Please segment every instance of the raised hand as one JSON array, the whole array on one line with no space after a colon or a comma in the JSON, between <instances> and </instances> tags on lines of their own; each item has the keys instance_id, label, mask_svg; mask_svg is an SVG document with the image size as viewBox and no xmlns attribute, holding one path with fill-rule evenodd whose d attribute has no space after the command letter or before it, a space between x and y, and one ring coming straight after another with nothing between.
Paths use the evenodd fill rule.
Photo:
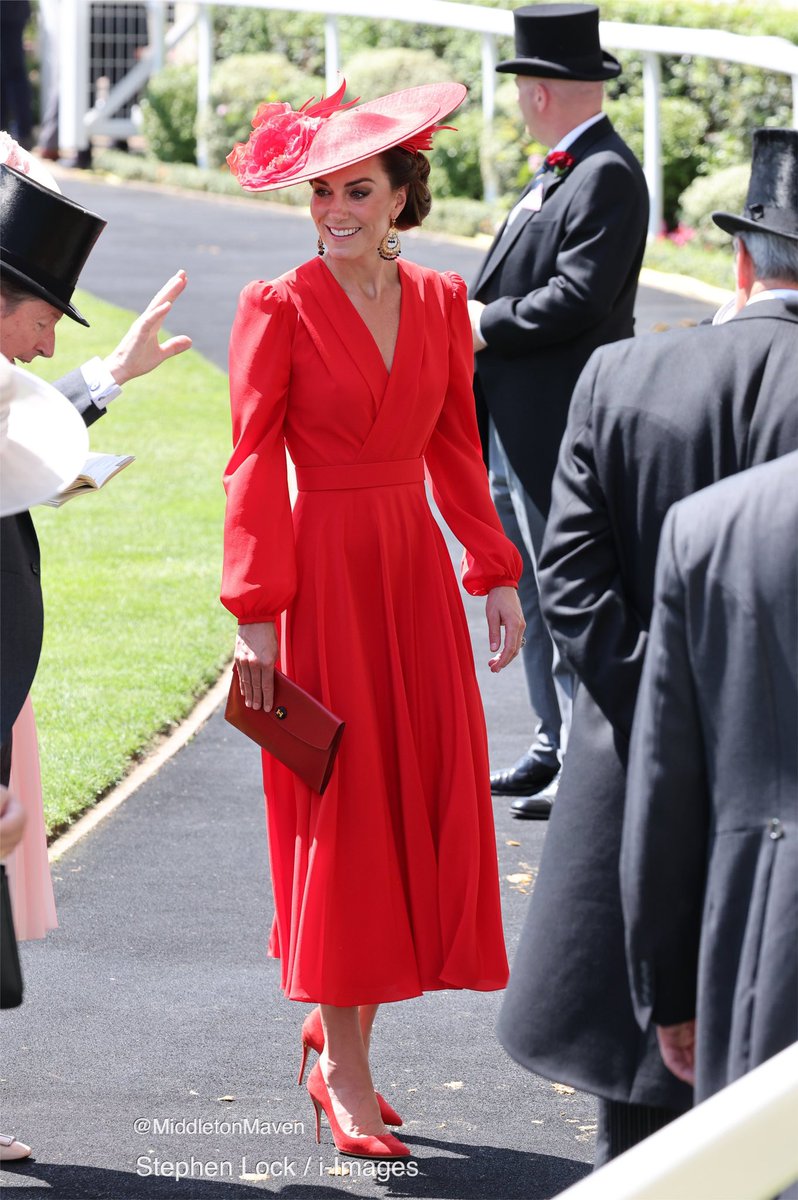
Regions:
<instances>
[{"instance_id":1,"label":"raised hand","mask_svg":"<svg viewBox=\"0 0 798 1200\"><path fill-rule=\"evenodd\" d=\"M166 282L135 321L105 362L118 385L122 386L132 379L149 373L168 359L189 349L192 344L191 338L185 335L177 335L160 344L158 337L164 320L171 309L173 303L183 291L187 282L186 272L181 269Z\"/></svg>"}]
</instances>

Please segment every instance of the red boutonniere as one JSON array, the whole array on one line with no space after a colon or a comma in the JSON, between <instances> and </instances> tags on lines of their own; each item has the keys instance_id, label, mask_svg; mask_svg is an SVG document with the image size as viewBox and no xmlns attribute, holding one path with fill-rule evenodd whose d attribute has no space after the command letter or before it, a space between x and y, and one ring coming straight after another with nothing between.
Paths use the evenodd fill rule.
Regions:
<instances>
[{"instance_id":1,"label":"red boutonniere","mask_svg":"<svg viewBox=\"0 0 798 1200\"><path fill-rule=\"evenodd\" d=\"M545 157L545 166L555 174L559 178L563 177L566 173L572 169L576 161L574 157L566 151L552 151Z\"/></svg>"}]
</instances>

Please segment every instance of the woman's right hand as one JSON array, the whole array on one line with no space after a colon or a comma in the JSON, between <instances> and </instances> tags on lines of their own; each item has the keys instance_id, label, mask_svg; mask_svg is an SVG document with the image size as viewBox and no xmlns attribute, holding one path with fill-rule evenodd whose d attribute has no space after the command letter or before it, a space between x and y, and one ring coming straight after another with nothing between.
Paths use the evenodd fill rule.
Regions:
<instances>
[{"instance_id":1,"label":"woman's right hand","mask_svg":"<svg viewBox=\"0 0 798 1200\"><path fill-rule=\"evenodd\" d=\"M238 672L240 688L246 706L258 710L270 711L273 703L274 679L274 667L278 657L278 641L274 622L239 625L235 649L235 662Z\"/></svg>"}]
</instances>

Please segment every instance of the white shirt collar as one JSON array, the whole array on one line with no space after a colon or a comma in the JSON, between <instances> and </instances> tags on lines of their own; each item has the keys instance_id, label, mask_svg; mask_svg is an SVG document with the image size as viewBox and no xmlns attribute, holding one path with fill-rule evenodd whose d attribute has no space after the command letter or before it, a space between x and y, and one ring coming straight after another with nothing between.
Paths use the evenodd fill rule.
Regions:
<instances>
[{"instance_id":1,"label":"white shirt collar","mask_svg":"<svg viewBox=\"0 0 798 1200\"><path fill-rule=\"evenodd\" d=\"M605 115L601 110L598 113L581 123L565 135L550 151L564 151L577 140L579 136L589 128L600 121Z\"/></svg>"},{"instance_id":2,"label":"white shirt collar","mask_svg":"<svg viewBox=\"0 0 798 1200\"><path fill-rule=\"evenodd\" d=\"M779 288L777 289L768 289L757 293L747 299L746 306L756 302L775 299L790 300L798 300L798 289L790 288Z\"/></svg>"},{"instance_id":3,"label":"white shirt collar","mask_svg":"<svg viewBox=\"0 0 798 1200\"><path fill-rule=\"evenodd\" d=\"M601 111L577 126L564 136L549 152L565 150L569 146L587 129L601 120L605 114ZM505 232L509 231L519 214L527 205L528 197L522 197L508 215L505 227Z\"/></svg>"}]
</instances>

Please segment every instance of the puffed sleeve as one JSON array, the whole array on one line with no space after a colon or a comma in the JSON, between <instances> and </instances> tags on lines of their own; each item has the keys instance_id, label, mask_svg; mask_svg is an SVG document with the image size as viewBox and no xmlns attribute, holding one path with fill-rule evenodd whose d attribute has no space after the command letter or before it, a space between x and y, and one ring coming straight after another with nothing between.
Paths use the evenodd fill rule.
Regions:
<instances>
[{"instance_id":1,"label":"puffed sleeve","mask_svg":"<svg viewBox=\"0 0 798 1200\"><path fill-rule=\"evenodd\" d=\"M274 621L292 600L296 586L295 546L287 478L284 425L290 378L291 349L296 310L280 286L257 282L249 284L241 294L229 346L229 371L234 451L223 476L227 498L224 534L224 556L221 600L241 624Z\"/></svg>"},{"instance_id":2,"label":"puffed sleeve","mask_svg":"<svg viewBox=\"0 0 798 1200\"><path fill-rule=\"evenodd\" d=\"M425 459L435 500L448 526L465 548L461 569L462 585L471 595L484 595L497 586L517 586L523 566L518 551L505 535L491 498L478 430L473 389L473 342L467 310L466 285L459 276L447 271L442 278L448 307L449 349L449 372L447 392L442 410L425 452Z\"/></svg>"}]
</instances>

